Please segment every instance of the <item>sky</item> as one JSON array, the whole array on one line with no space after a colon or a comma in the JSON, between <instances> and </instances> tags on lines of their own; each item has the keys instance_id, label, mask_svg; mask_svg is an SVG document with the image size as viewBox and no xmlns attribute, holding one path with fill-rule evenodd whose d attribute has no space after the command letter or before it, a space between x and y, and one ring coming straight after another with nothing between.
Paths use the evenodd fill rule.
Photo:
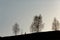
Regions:
<instances>
[{"instance_id":1,"label":"sky","mask_svg":"<svg viewBox=\"0 0 60 40\"><path fill-rule=\"evenodd\" d=\"M14 35L13 30L14 29L12 29L14 24L17 22L19 24L20 32L22 31L23 33L27 32L25 33L30 33L30 27L33 21L35 15L37 15L41 14L42 15L42 19L44 24L44 27L42 31L51 31L52 25L52 24L54 17L58 18L56 19L60 21L60 0L0 0L0 36L10 36ZM19 34L20 34L20 33L19 32Z\"/></svg>"}]
</instances>

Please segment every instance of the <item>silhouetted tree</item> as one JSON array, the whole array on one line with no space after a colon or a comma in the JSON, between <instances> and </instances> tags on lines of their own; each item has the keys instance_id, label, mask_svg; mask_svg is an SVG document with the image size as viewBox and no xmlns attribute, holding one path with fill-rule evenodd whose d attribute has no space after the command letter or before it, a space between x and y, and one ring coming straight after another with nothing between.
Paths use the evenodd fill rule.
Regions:
<instances>
[{"instance_id":1,"label":"silhouetted tree","mask_svg":"<svg viewBox=\"0 0 60 40\"><path fill-rule=\"evenodd\" d=\"M40 32L41 31L43 27L42 20L42 16L40 14L39 16L35 16L34 18L34 22L32 23L31 27L30 31L31 29L31 32Z\"/></svg>"},{"instance_id":2,"label":"silhouetted tree","mask_svg":"<svg viewBox=\"0 0 60 40\"><path fill-rule=\"evenodd\" d=\"M19 26L16 22L15 25L13 27L13 31L16 36L19 31Z\"/></svg>"},{"instance_id":3,"label":"silhouetted tree","mask_svg":"<svg viewBox=\"0 0 60 40\"><path fill-rule=\"evenodd\" d=\"M26 35L26 32L25 33Z\"/></svg>"},{"instance_id":4,"label":"silhouetted tree","mask_svg":"<svg viewBox=\"0 0 60 40\"><path fill-rule=\"evenodd\" d=\"M59 27L59 22L55 17L52 25L52 30L57 31Z\"/></svg>"}]
</instances>

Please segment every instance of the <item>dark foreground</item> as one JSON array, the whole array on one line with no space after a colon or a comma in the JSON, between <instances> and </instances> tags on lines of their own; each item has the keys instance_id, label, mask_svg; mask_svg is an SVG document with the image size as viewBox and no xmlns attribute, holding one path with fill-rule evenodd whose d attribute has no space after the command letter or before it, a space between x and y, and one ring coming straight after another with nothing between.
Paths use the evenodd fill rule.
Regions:
<instances>
[{"instance_id":1,"label":"dark foreground","mask_svg":"<svg viewBox=\"0 0 60 40\"><path fill-rule=\"evenodd\" d=\"M4 40L40 40L44 39L45 40L45 39L50 40L60 40L60 31L51 31L49 32L45 32L35 33L23 35L14 36L6 37L0 37L1 40L3 39Z\"/></svg>"}]
</instances>

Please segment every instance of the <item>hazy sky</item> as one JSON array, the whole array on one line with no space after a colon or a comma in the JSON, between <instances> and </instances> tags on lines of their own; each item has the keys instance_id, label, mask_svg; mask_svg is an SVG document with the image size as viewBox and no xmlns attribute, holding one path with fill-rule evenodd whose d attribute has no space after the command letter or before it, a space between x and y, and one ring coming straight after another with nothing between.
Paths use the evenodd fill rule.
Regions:
<instances>
[{"instance_id":1,"label":"hazy sky","mask_svg":"<svg viewBox=\"0 0 60 40\"><path fill-rule=\"evenodd\" d=\"M52 22L53 22L53 18L56 17L60 22L60 0L0 0L0 36L9 36L14 35L12 29L12 27L15 23L16 21L19 25L19 26L23 31L23 33L27 32L28 34L30 31L30 27L33 21L34 16L37 15L41 14L43 18L43 23L45 23L44 28L42 31L46 31L51 30Z\"/></svg>"}]
</instances>

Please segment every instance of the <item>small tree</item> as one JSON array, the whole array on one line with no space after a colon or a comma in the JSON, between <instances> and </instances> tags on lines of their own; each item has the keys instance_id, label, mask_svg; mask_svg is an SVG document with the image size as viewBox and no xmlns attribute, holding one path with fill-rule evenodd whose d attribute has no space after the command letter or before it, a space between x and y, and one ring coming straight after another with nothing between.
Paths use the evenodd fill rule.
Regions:
<instances>
[{"instance_id":1,"label":"small tree","mask_svg":"<svg viewBox=\"0 0 60 40\"><path fill-rule=\"evenodd\" d=\"M19 31L19 26L16 22L15 25L13 27L13 32L16 36Z\"/></svg>"},{"instance_id":2,"label":"small tree","mask_svg":"<svg viewBox=\"0 0 60 40\"><path fill-rule=\"evenodd\" d=\"M26 35L26 32L25 33Z\"/></svg>"},{"instance_id":3,"label":"small tree","mask_svg":"<svg viewBox=\"0 0 60 40\"><path fill-rule=\"evenodd\" d=\"M30 31L31 29L31 32L40 32L41 31L43 27L42 20L42 16L40 14L39 16L35 16L34 18L34 22L32 23L31 27Z\"/></svg>"},{"instance_id":4,"label":"small tree","mask_svg":"<svg viewBox=\"0 0 60 40\"><path fill-rule=\"evenodd\" d=\"M59 26L59 22L55 17L52 25L52 30L56 31L57 29L58 31Z\"/></svg>"}]
</instances>

